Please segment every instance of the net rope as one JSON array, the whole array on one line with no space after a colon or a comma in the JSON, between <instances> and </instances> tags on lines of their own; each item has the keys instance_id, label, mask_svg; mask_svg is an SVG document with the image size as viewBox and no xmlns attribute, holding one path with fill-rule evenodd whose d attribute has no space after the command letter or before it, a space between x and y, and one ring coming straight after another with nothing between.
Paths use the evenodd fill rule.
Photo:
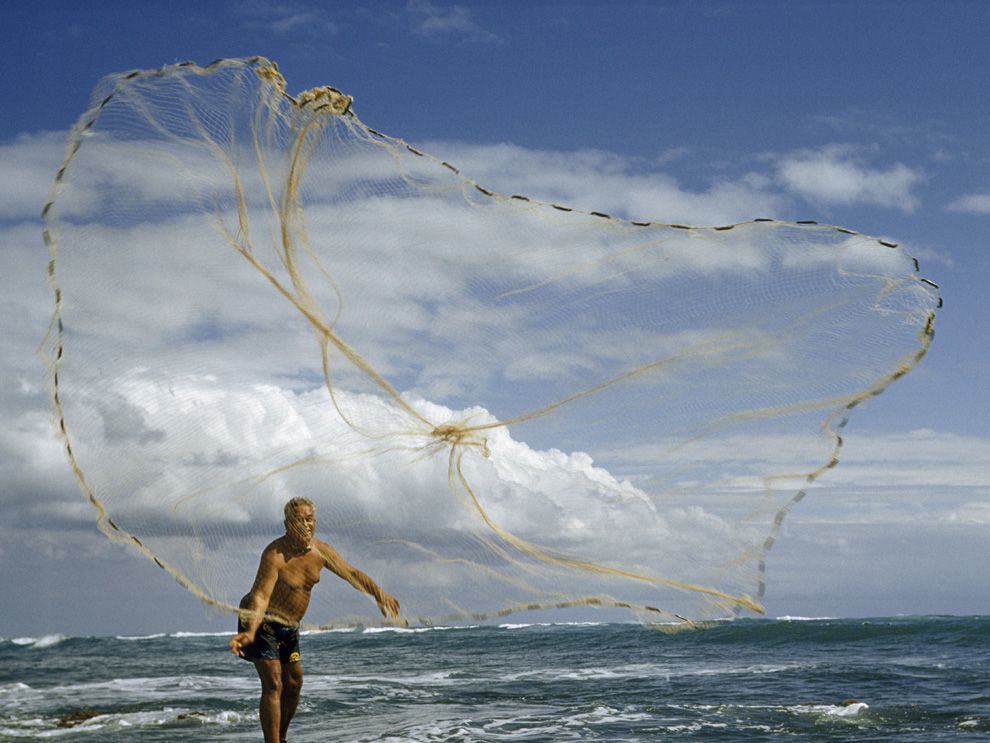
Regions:
<instances>
[{"instance_id":1,"label":"net rope","mask_svg":"<svg viewBox=\"0 0 990 743\"><path fill-rule=\"evenodd\" d=\"M486 188L453 165L362 123L349 96L328 86L291 96L275 63L259 57L126 73L105 78L74 128L42 216L56 309L46 345L52 402L69 461L103 534L136 549L209 605L235 613L265 543L280 533L282 503L299 494L316 503L320 534L401 601L404 620L425 624L487 619L535 609L622 608L647 621L683 623L762 610L768 556L787 514L839 460L850 412L916 366L931 345L940 292L901 246L837 226L763 219L713 226L634 221ZM379 624L373 601L345 587L314 590L308 627Z\"/></svg>"}]
</instances>

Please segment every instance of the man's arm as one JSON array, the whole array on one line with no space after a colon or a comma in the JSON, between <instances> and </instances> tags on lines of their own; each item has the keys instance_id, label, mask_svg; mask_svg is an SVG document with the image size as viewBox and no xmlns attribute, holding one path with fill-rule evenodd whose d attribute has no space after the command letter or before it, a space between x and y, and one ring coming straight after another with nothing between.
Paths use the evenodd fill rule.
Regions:
<instances>
[{"instance_id":1,"label":"man's arm","mask_svg":"<svg viewBox=\"0 0 990 743\"><path fill-rule=\"evenodd\" d=\"M254 583L249 594L249 600L246 606L242 606L240 616L248 622L246 630L235 635L229 642L232 653L243 656L243 647L253 643L256 633L262 622L278 577L277 554L274 549L268 548L263 552Z\"/></svg>"},{"instance_id":2,"label":"man's arm","mask_svg":"<svg viewBox=\"0 0 990 743\"><path fill-rule=\"evenodd\" d=\"M359 590L373 597L377 604L380 611L385 618L400 620L399 614L400 608L399 603L394 597L387 593L372 579L366 574L351 565L332 547L325 543L319 543L318 548L327 568Z\"/></svg>"}]
</instances>

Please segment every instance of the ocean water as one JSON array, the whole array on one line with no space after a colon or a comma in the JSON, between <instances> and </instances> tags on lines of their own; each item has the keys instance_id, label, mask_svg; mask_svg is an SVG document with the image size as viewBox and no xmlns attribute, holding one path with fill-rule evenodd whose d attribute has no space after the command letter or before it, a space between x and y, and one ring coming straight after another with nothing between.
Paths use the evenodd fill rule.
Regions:
<instances>
[{"instance_id":1,"label":"ocean water","mask_svg":"<svg viewBox=\"0 0 990 743\"><path fill-rule=\"evenodd\" d=\"M304 685L301 704L289 732L292 743L335 741L777 741L984 741L990 739L990 617L898 617L877 619L743 620L716 623L698 631L669 633L634 624L510 624L478 627L308 633L303 638ZM47 637L0 639L0 741L55 739L67 741L261 741L256 709L259 686L252 665L228 654L225 635L179 633L144 637ZM68 714L87 718L69 726Z\"/></svg>"}]
</instances>

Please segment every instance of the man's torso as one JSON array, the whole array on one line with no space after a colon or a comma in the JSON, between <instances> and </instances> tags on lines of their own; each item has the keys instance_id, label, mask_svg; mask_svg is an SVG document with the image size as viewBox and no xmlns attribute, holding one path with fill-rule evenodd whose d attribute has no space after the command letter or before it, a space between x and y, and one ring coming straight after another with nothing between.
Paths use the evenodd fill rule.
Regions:
<instances>
[{"instance_id":1,"label":"man's torso","mask_svg":"<svg viewBox=\"0 0 990 743\"><path fill-rule=\"evenodd\" d=\"M302 554L292 554L281 539L272 543L269 548L275 550L278 563L278 578L269 602L268 614L279 617L287 623L299 623L304 615L309 603L312 588L319 582L324 562L319 550L319 543L314 541L314 548Z\"/></svg>"}]
</instances>

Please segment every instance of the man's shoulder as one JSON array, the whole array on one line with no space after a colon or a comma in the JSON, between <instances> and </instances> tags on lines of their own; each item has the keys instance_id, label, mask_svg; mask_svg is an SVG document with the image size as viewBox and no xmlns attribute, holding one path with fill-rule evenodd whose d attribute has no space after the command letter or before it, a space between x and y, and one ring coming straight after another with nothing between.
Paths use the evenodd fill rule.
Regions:
<instances>
[{"instance_id":1,"label":"man's shoulder","mask_svg":"<svg viewBox=\"0 0 990 743\"><path fill-rule=\"evenodd\" d=\"M336 554L336 550L328 543L322 540L314 538L312 541L312 543L316 551L323 553Z\"/></svg>"},{"instance_id":2,"label":"man's shoulder","mask_svg":"<svg viewBox=\"0 0 990 743\"><path fill-rule=\"evenodd\" d=\"M283 538L279 537L267 545L262 552L262 559L273 560L284 560L285 547L283 543Z\"/></svg>"},{"instance_id":3,"label":"man's shoulder","mask_svg":"<svg viewBox=\"0 0 990 743\"><path fill-rule=\"evenodd\" d=\"M313 551L318 553L323 558L324 562L328 562L332 560L337 561L341 559L339 553L329 543L315 538L313 541L314 550Z\"/></svg>"}]
</instances>

